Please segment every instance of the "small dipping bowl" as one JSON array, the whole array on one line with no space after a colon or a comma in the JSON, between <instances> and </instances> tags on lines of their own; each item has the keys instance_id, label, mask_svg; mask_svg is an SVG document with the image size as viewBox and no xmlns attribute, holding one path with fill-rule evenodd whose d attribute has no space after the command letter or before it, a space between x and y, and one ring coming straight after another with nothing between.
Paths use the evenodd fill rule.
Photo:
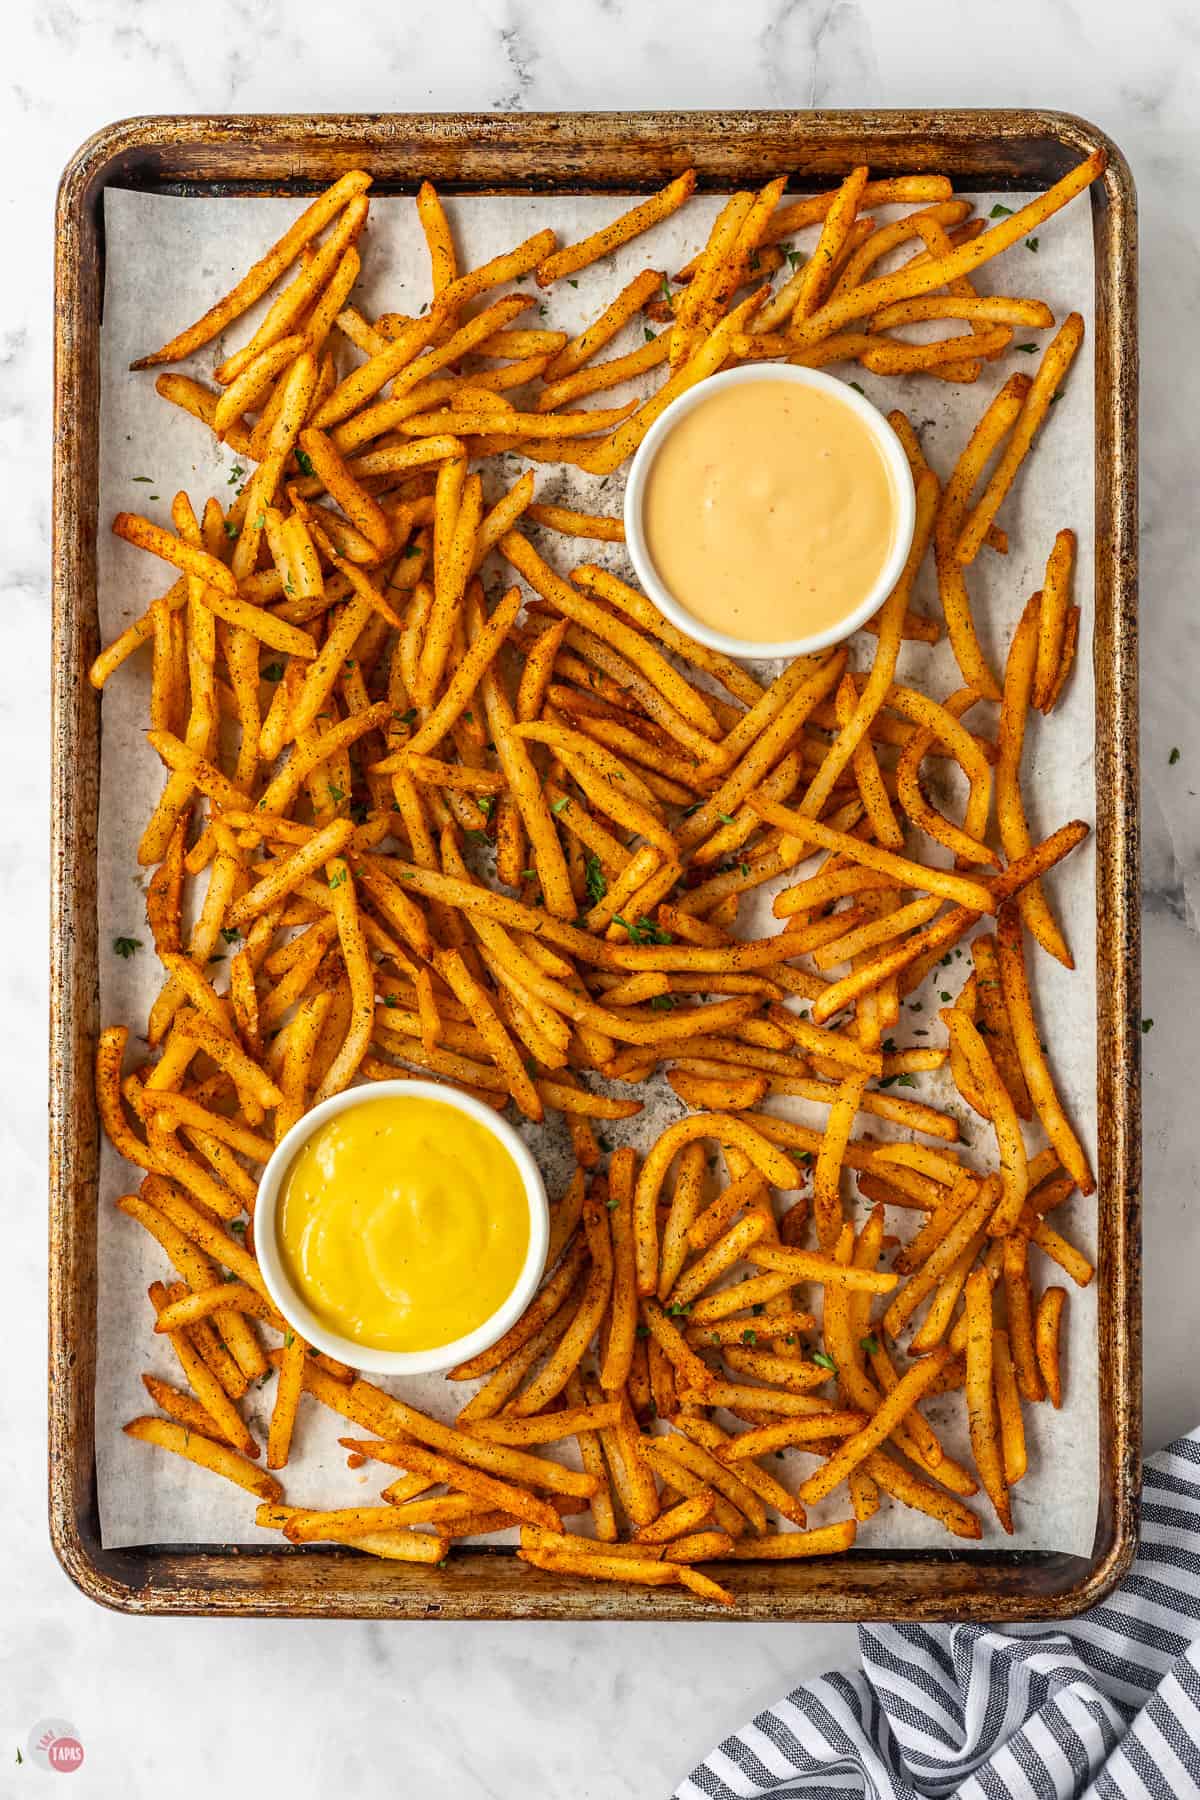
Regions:
<instances>
[{"instance_id":1,"label":"small dipping bowl","mask_svg":"<svg viewBox=\"0 0 1200 1800\"><path fill-rule=\"evenodd\" d=\"M533 1296L543 1271L549 1240L549 1217L546 1193L536 1162L518 1134L505 1120L475 1098L445 1086L429 1082L400 1080L378 1082L345 1090L311 1109L296 1123L275 1148L260 1181L254 1216L254 1244L259 1266L273 1303L298 1334L315 1348L361 1371L402 1376L442 1372L490 1347L517 1321ZM425 1349L401 1351L377 1348L340 1334L318 1319L289 1276L279 1244L277 1216L290 1168L310 1137L328 1121L351 1109L384 1099L421 1100L445 1109L447 1132L453 1132L456 1115L465 1115L496 1139L516 1167L529 1209L529 1242L516 1283L502 1304L473 1330L452 1341ZM471 1281L471 1269L463 1269L463 1281Z\"/></svg>"},{"instance_id":2,"label":"small dipping bowl","mask_svg":"<svg viewBox=\"0 0 1200 1800\"><path fill-rule=\"evenodd\" d=\"M903 447L884 415L853 387L821 371L790 364L760 363L729 370L697 383L673 400L653 424L635 453L625 489L624 520L627 550L644 591L672 624L699 642L734 658L792 657L816 653L844 640L866 623L886 600L904 569L913 538L916 513L913 479ZM660 576L648 547L643 517L647 487L653 464L665 441L687 415L721 391L739 384L788 383L821 391L852 412L868 427L885 463L895 502L895 530L889 553L870 589L837 622L807 635L768 641L749 640L729 634L692 614L683 597L672 591Z\"/></svg>"}]
</instances>

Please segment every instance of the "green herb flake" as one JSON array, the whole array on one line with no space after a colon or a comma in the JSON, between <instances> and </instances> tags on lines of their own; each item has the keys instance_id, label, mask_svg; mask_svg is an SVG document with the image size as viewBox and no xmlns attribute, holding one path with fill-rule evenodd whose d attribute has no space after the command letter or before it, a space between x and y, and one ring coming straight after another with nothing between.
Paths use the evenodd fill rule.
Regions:
<instances>
[{"instance_id":1,"label":"green herb flake","mask_svg":"<svg viewBox=\"0 0 1200 1800\"><path fill-rule=\"evenodd\" d=\"M751 1308L752 1315L757 1316L762 1316L765 1312L765 1303L754 1303Z\"/></svg>"},{"instance_id":2,"label":"green herb flake","mask_svg":"<svg viewBox=\"0 0 1200 1800\"><path fill-rule=\"evenodd\" d=\"M831 1356L823 1350L813 1352L812 1360L820 1366L833 1373L837 1373L837 1365Z\"/></svg>"},{"instance_id":3,"label":"green herb flake","mask_svg":"<svg viewBox=\"0 0 1200 1800\"><path fill-rule=\"evenodd\" d=\"M334 872L328 879L328 886L330 890L335 890L344 884L347 879L347 871L343 868Z\"/></svg>"},{"instance_id":4,"label":"green herb flake","mask_svg":"<svg viewBox=\"0 0 1200 1800\"><path fill-rule=\"evenodd\" d=\"M327 792L330 803L335 807L341 804L346 797L344 792L340 787L331 783L327 785Z\"/></svg>"},{"instance_id":5,"label":"green herb flake","mask_svg":"<svg viewBox=\"0 0 1200 1800\"><path fill-rule=\"evenodd\" d=\"M577 279L571 278L567 278L567 284L574 289L578 289L579 283Z\"/></svg>"},{"instance_id":6,"label":"green herb flake","mask_svg":"<svg viewBox=\"0 0 1200 1800\"><path fill-rule=\"evenodd\" d=\"M1036 353L1038 346L1034 343L1025 343L1013 347L1018 352L1028 354Z\"/></svg>"},{"instance_id":7,"label":"green herb flake","mask_svg":"<svg viewBox=\"0 0 1200 1800\"><path fill-rule=\"evenodd\" d=\"M235 523L231 520L224 520L224 527L227 537L232 540L236 540L239 535L239 530Z\"/></svg>"},{"instance_id":8,"label":"green herb flake","mask_svg":"<svg viewBox=\"0 0 1200 1800\"><path fill-rule=\"evenodd\" d=\"M384 1006L389 1009L396 1009L399 1005L399 1001L395 994L384 994Z\"/></svg>"},{"instance_id":9,"label":"green herb flake","mask_svg":"<svg viewBox=\"0 0 1200 1800\"><path fill-rule=\"evenodd\" d=\"M949 1004L952 1000L952 996L947 990L941 990L939 994L940 1001L944 1004Z\"/></svg>"},{"instance_id":10,"label":"green herb flake","mask_svg":"<svg viewBox=\"0 0 1200 1800\"><path fill-rule=\"evenodd\" d=\"M872 1334L860 1340L860 1347L866 1354L871 1355L878 1354L880 1350L880 1344L878 1339Z\"/></svg>"},{"instance_id":11,"label":"green herb flake","mask_svg":"<svg viewBox=\"0 0 1200 1800\"><path fill-rule=\"evenodd\" d=\"M910 1073L902 1073L897 1078L897 1084L902 1087L913 1088L916 1086L915 1077Z\"/></svg>"},{"instance_id":12,"label":"green herb flake","mask_svg":"<svg viewBox=\"0 0 1200 1800\"><path fill-rule=\"evenodd\" d=\"M1001 203L996 203L990 211L989 218L996 219L1006 216L1012 216L1014 210Z\"/></svg>"},{"instance_id":13,"label":"green herb flake","mask_svg":"<svg viewBox=\"0 0 1200 1800\"><path fill-rule=\"evenodd\" d=\"M291 1348L295 1341L295 1336L292 1330L288 1329L285 1335L284 1348Z\"/></svg>"},{"instance_id":14,"label":"green herb flake","mask_svg":"<svg viewBox=\"0 0 1200 1800\"><path fill-rule=\"evenodd\" d=\"M310 455L302 449L296 449L295 454L296 461L302 473L306 476L313 476L314 468Z\"/></svg>"},{"instance_id":15,"label":"green herb flake","mask_svg":"<svg viewBox=\"0 0 1200 1800\"><path fill-rule=\"evenodd\" d=\"M635 1334L638 1339L644 1340L649 1337L649 1328L643 1324L637 1324Z\"/></svg>"},{"instance_id":16,"label":"green herb flake","mask_svg":"<svg viewBox=\"0 0 1200 1800\"><path fill-rule=\"evenodd\" d=\"M590 852L585 861L585 890L590 901L595 905L600 903L607 893L608 885L598 855Z\"/></svg>"},{"instance_id":17,"label":"green herb flake","mask_svg":"<svg viewBox=\"0 0 1200 1800\"><path fill-rule=\"evenodd\" d=\"M1036 235L1026 240L1026 248L1031 252L1037 254L1039 247L1039 239Z\"/></svg>"},{"instance_id":18,"label":"green herb flake","mask_svg":"<svg viewBox=\"0 0 1200 1800\"><path fill-rule=\"evenodd\" d=\"M1168 766L1175 766L1180 759L1181 753L1180 748L1176 746L1171 748L1168 758Z\"/></svg>"},{"instance_id":19,"label":"green herb flake","mask_svg":"<svg viewBox=\"0 0 1200 1800\"><path fill-rule=\"evenodd\" d=\"M650 343L654 342L656 334L646 325L643 328L645 342Z\"/></svg>"},{"instance_id":20,"label":"green herb flake","mask_svg":"<svg viewBox=\"0 0 1200 1800\"><path fill-rule=\"evenodd\" d=\"M758 1340L756 1331L752 1328L745 1328L741 1335L741 1342L752 1347L757 1345Z\"/></svg>"},{"instance_id":21,"label":"green herb flake","mask_svg":"<svg viewBox=\"0 0 1200 1800\"><path fill-rule=\"evenodd\" d=\"M1143 1018L1141 1022L1140 1028L1143 1035L1147 1034L1154 1028L1154 1022L1153 1018Z\"/></svg>"},{"instance_id":22,"label":"green herb flake","mask_svg":"<svg viewBox=\"0 0 1200 1800\"><path fill-rule=\"evenodd\" d=\"M486 818L491 818L495 808L496 802L495 796L490 796L486 795L477 798L477 806Z\"/></svg>"},{"instance_id":23,"label":"green herb flake","mask_svg":"<svg viewBox=\"0 0 1200 1800\"><path fill-rule=\"evenodd\" d=\"M261 679L271 683L277 683L282 679L284 672L284 667L282 663L276 661L266 665L260 670Z\"/></svg>"},{"instance_id":24,"label":"green herb flake","mask_svg":"<svg viewBox=\"0 0 1200 1800\"><path fill-rule=\"evenodd\" d=\"M551 804L551 812L557 816L570 807L570 801L568 796L562 796Z\"/></svg>"},{"instance_id":25,"label":"green herb flake","mask_svg":"<svg viewBox=\"0 0 1200 1800\"><path fill-rule=\"evenodd\" d=\"M735 821L733 816L726 813L719 813L717 816L719 821L723 824L728 825L733 825Z\"/></svg>"},{"instance_id":26,"label":"green herb flake","mask_svg":"<svg viewBox=\"0 0 1200 1800\"><path fill-rule=\"evenodd\" d=\"M865 390L858 382L851 380L849 386L865 398Z\"/></svg>"},{"instance_id":27,"label":"green herb flake","mask_svg":"<svg viewBox=\"0 0 1200 1800\"><path fill-rule=\"evenodd\" d=\"M668 992L652 996L650 1003L652 1010L664 1011L673 1010L676 1004L675 998Z\"/></svg>"},{"instance_id":28,"label":"green herb flake","mask_svg":"<svg viewBox=\"0 0 1200 1800\"><path fill-rule=\"evenodd\" d=\"M246 1230L246 1222L240 1219L231 1221L229 1228L231 1233L237 1238L244 1239Z\"/></svg>"},{"instance_id":29,"label":"green herb flake","mask_svg":"<svg viewBox=\"0 0 1200 1800\"><path fill-rule=\"evenodd\" d=\"M672 1302L667 1310L670 1316L686 1318L690 1317L691 1311L690 1306L676 1302Z\"/></svg>"},{"instance_id":30,"label":"green herb flake","mask_svg":"<svg viewBox=\"0 0 1200 1800\"><path fill-rule=\"evenodd\" d=\"M118 936L113 941L113 948L117 955L126 960L133 956L143 945L142 940L126 936Z\"/></svg>"}]
</instances>

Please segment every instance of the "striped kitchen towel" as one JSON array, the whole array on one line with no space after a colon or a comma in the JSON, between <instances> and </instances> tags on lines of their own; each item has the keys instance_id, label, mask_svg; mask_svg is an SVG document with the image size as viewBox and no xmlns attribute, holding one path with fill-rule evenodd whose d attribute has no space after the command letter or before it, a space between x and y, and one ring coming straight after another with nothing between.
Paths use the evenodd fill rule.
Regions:
<instances>
[{"instance_id":1,"label":"striped kitchen towel","mask_svg":"<svg viewBox=\"0 0 1200 1800\"><path fill-rule=\"evenodd\" d=\"M829 1674L795 1690L720 1744L677 1790L678 1800L743 1800L766 1795L782 1800L862 1796L864 1800L917 1800L958 1795L970 1800L1067 1800L1088 1795L1110 1800L1184 1800L1200 1794L1200 1429L1146 1462L1140 1549L1126 1582L1093 1611L1061 1628L897 1625L860 1627L861 1672Z\"/></svg>"}]
</instances>

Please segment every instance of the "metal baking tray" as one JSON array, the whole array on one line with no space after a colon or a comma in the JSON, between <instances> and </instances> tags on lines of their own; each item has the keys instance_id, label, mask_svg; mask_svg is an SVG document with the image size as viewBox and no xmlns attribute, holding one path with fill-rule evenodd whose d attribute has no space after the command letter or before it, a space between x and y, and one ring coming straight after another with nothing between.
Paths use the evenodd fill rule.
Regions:
<instances>
[{"instance_id":1,"label":"metal baking tray","mask_svg":"<svg viewBox=\"0 0 1200 1800\"><path fill-rule=\"evenodd\" d=\"M702 188L727 191L787 172L798 192L830 186L863 161L876 175L944 171L964 190L1045 188L1100 144L1108 151L1107 173L1090 189L1095 265L1095 802L1097 873L1099 1513L1092 1554L858 1550L832 1559L732 1564L721 1576L738 1596L730 1616L741 1620L1063 1619L1097 1602L1127 1569L1135 1547L1140 1464L1140 1277L1139 856L1137 682L1137 202L1122 153L1087 121L1054 111L960 111L167 117L128 120L102 129L71 158L59 190L56 235L53 590L50 1199L49 1488L51 1541L68 1576L95 1601L130 1613L397 1618L699 1619L714 1613L682 1588L627 1589L533 1572L505 1549L454 1548L444 1569L383 1562L347 1549L252 1549L215 1544L107 1549L101 1543L94 1454L98 1136L91 1070L98 1022L97 817L101 749L100 702L85 673L97 647L96 555L100 400L99 343L104 285L103 191L120 186L180 195L314 193L353 166L369 168L379 193L413 193L423 178L460 193L650 191L692 164Z\"/></svg>"}]
</instances>

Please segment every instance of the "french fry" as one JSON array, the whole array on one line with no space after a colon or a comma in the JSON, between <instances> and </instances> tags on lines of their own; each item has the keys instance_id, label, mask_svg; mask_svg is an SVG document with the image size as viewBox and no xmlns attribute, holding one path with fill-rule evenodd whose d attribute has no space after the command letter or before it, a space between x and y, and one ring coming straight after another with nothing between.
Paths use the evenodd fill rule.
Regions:
<instances>
[{"instance_id":1,"label":"french fry","mask_svg":"<svg viewBox=\"0 0 1200 1800\"><path fill-rule=\"evenodd\" d=\"M556 280L574 274L605 256L674 212L688 199L695 186L695 170L687 170L653 196L581 242L557 250L537 265L536 276L539 286L546 287Z\"/></svg>"},{"instance_id":2,"label":"french fry","mask_svg":"<svg viewBox=\"0 0 1200 1800\"><path fill-rule=\"evenodd\" d=\"M1062 1404L1062 1385L1060 1365L1060 1342L1061 1322L1066 1300L1066 1291L1058 1286L1045 1289L1037 1305L1034 1329L1037 1363L1050 1401L1057 1410Z\"/></svg>"},{"instance_id":3,"label":"french fry","mask_svg":"<svg viewBox=\"0 0 1200 1800\"><path fill-rule=\"evenodd\" d=\"M724 1554L731 1560L787 1560L836 1554L848 1551L854 1544L857 1526L852 1518L813 1529L768 1534L745 1543L736 1541Z\"/></svg>"},{"instance_id":4,"label":"french fry","mask_svg":"<svg viewBox=\"0 0 1200 1800\"><path fill-rule=\"evenodd\" d=\"M276 1480L227 1446L175 1422L142 1415L122 1427L126 1435L169 1451L222 1476L268 1503L282 1499L282 1489Z\"/></svg>"},{"instance_id":5,"label":"french fry","mask_svg":"<svg viewBox=\"0 0 1200 1800\"><path fill-rule=\"evenodd\" d=\"M993 520L1054 400L1060 391L1063 380L1083 340L1084 328L1081 314L1071 313L1047 348L1030 387L1008 443L981 498L963 527L955 549L957 560L964 565L973 561Z\"/></svg>"},{"instance_id":6,"label":"french fry","mask_svg":"<svg viewBox=\"0 0 1200 1800\"><path fill-rule=\"evenodd\" d=\"M1010 1489L1027 1471L1027 1453L1020 1391L1017 1381L1007 1332L997 1328L993 1336L993 1375L1003 1457L1004 1479Z\"/></svg>"},{"instance_id":7,"label":"french fry","mask_svg":"<svg viewBox=\"0 0 1200 1800\"><path fill-rule=\"evenodd\" d=\"M999 915L997 933L1000 975L1015 1048L1033 1103L1062 1164L1084 1194L1093 1193L1095 1184L1085 1151L1070 1126L1056 1094L1034 1018L1026 971L1020 919L1015 910L1005 907Z\"/></svg>"},{"instance_id":8,"label":"french fry","mask_svg":"<svg viewBox=\"0 0 1200 1800\"><path fill-rule=\"evenodd\" d=\"M1008 1490L999 1438L993 1375L993 1328L991 1283L985 1270L974 1270L966 1281L966 1393L972 1449L982 1483L992 1502L1003 1529L1011 1535L1013 1527Z\"/></svg>"}]
</instances>

